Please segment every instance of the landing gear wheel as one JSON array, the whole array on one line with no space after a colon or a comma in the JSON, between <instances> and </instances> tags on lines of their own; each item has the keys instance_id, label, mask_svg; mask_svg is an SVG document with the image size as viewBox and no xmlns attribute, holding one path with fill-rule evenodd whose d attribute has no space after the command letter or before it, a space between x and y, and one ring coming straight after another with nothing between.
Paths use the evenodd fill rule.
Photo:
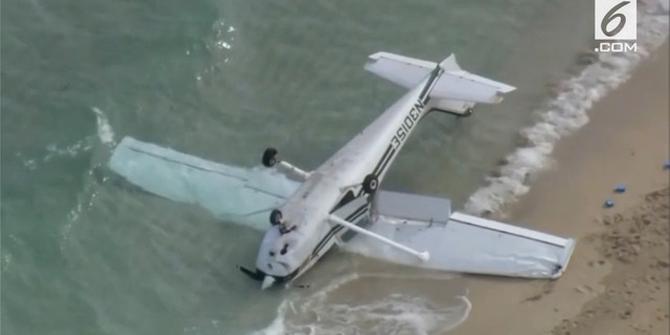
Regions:
<instances>
[{"instance_id":1,"label":"landing gear wheel","mask_svg":"<svg viewBox=\"0 0 670 335\"><path fill-rule=\"evenodd\" d=\"M272 226L280 225L283 218L282 212L280 210L276 209L273 209L270 215L270 222Z\"/></svg>"},{"instance_id":2,"label":"landing gear wheel","mask_svg":"<svg viewBox=\"0 0 670 335\"><path fill-rule=\"evenodd\" d=\"M379 185L379 183L377 177L371 174L368 174L364 179L363 184L362 182L363 189L366 193L370 194L374 193L377 189Z\"/></svg>"},{"instance_id":3,"label":"landing gear wheel","mask_svg":"<svg viewBox=\"0 0 670 335\"><path fill-rule=\"evenodd\" d=\"M262 164L266 167L271 167L275 165L278 161L276 157L278 152L275 148L270 147L265 150L262 157Z\"/></svg>"}]
</instances>

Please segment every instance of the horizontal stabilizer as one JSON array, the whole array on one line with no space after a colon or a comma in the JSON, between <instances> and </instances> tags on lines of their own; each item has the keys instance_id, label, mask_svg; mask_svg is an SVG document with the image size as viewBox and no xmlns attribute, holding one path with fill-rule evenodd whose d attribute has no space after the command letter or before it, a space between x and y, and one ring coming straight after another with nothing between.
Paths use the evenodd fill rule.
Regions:
<instances>
[{"instance_id":1,"label":"horizontal stabilizer","mask_svg":"<svg viewBox=\"0 0 670 335\"><path fill-rule=\"evenodd\" d=\"M431 97L454 100L467 101L478 103L497 103L502 101L502 94L508 93L516 89L511 86L476 75L460 70L462 71L445 71L434 86L431 92Z\"/></svg>"},{"instance_id":2,"label":"horizontal stabilizer","mask_svg":"<svg viewBox=\"0 0 670 335\"><path fill-rule=\"evenodd\" d=\"M413 88L419 84L437 65L436 63L394 54L385 52L378 52L370 56L364 68L368 71L392 82L402 87L409 89Z\"/></svg>"},{"instance_id":3,"label":"horizontal stabilizer","mask_svg":"<svg viewBox=\"0 0 670 335\"><path fill-rule=\"evenodd\" d=\"M557 278L562 274L567 265L574 247L574 240L560 237L532 230L457 212L452 213L446 223L441 220L427 221L422 218L412 218L411 215L389 216L381 212L367 229L411 248L428 251L432 257L426 262L419 262L416 258L370 240L364 236L356 236L347 244L347 249L371 257L395 263L439 270L469 273L535 278ZM402 211L402 206L410 206L420 199L408 194L406 202L395 202L394 212ZM432 205L439 204L439 198L433 198ZM449 206L448 200L444 199L442 206Z\"/></svg>"},{"instance_id":4,"label":"horizontal stabilizer","mask_svg":"<svg viewBox=\"0 0 670 335\"><path fill-rule=\"evenodd\" d=\"M453 53L439 64L444 71L432 88L430 94L433 107L458 113L463 112L473 107L475 103L499 103L502 99L502 95L514 91L515 87L464 71L459 66ZM385 52L378 52L369 56L365 69L404 88L413 89L423 81L438 64L433 62L403 56Z\"/></svg>"}]
</instances>

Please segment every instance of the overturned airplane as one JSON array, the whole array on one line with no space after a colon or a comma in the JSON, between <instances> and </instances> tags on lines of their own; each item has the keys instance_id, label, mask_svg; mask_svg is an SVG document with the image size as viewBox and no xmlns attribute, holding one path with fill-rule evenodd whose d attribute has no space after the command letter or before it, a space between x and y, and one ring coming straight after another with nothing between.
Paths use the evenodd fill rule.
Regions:
<instances>
[{"instance_id":1,"label":"overturned airplane","mask_svg":"<svg viewBox=\"0 0 670 335\"><path fill-rule=\"evenodd\" d=\"M251 278L261 281L264 288L280 282L289 283L302 275L334 246L355 243L355 249L377 258L410 266L448 271L532 278L558 278L566 268L574 247L575 241L458 212L452 212L449 199L379 190L384 176L418 122L430 111L444 112L461 117L469 115L476 103L499 103L503 94L513 91L514 87L463 71L458 65L453 55L438 64L384 52L371 55L365 69L409 90L406 94L320 166L312 171L305 171L281 159L274 148L267 148L261 157L264 168L245 169L213 162L127 137L115 148L109 163L110 168L130 182L149 192L172 200L197 204L209 210L217 217L265 231L254 269L240 269Z\"/></svg>"}]
</instances>

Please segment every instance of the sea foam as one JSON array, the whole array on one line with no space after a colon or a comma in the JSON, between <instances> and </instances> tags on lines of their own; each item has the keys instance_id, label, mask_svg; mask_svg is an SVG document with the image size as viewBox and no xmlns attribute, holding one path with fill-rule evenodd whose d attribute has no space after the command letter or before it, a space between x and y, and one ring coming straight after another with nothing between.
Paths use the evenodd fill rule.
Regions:
<instances>
[{"instance_id":1,"label":"sea foam","mask_svg":"<svg viewBox=\"0 0 670 335\"><path fill-rule=\"evenodd\" d=\"M23 153L17 152L15 155L27 169L33 171L37 169L43 164L62 158L74 158L84 153L90 152L96 146L96 135L97 135L97 140L108 148L113 148L116 144L114 132L104 111L96 107L91 107L96 117L96 134L94 135L87 136L73 143L65 145L53 143L47 145L45 149L46 153L39 158L31 158L25 157Z\"/></svg>"},{"instance_id":2,"label":"sea foam","mask_svg":"<svg viewBox=\"0 0 670 335\"><path fill-rule=\"evenodd\" d=\"M443 280L453 278L449 273L435 276L361 273L352 273L338 277L315 293L304 295L297 294L284 300L278 308L278 315L268 327L253 333L253 335L298 334L325 334L362 333L385 334L430 334L436 331L447 331L456 327L467 318L472 306L466 296L459 296L447 306L438 306L425 297L395 293L359 304L354 304L330 301L329 298L337 295L337 290L352 281L361 279L390 280L394 279L415 280Z\"/></svg>"},{"instance_id":3,"label":"sea foam","mask_svg":"<svg viewBox=\"0 0 670 335\"><path fill-rule=\"evenodd\" d=\"M95 113L96 117L97 134L99 139L102 143L111 147L115 146L115 141L114 139L115 135L107 117L105 113L100 109L96 107L92 107L92 111Z\"/></svg>"},{"instance_id":4,"label":"sea foam","mask_svg":"<svg viewBox=\"0 0 670 335\"><path fill-rule=\"evenodd\" d=\"M556 96L534 113L539 116L536 123L520 132L526 143L507 156L504 163L494 177L487 177L487 185L474 192L465 204L465 210L474 214L482 214L500 211L504 205L511 203L527 192L534 175L546 167L550 162L550 156L556 143L562 138L588 123L588 111L592 105L629 78L634 68L654 50L666 40L668 27L668 0L657 2L639 4L638 41L638 52L598 54L594 62L583 69L578 75L564 81L559 85Z\"/></svg>"}]
</instances>

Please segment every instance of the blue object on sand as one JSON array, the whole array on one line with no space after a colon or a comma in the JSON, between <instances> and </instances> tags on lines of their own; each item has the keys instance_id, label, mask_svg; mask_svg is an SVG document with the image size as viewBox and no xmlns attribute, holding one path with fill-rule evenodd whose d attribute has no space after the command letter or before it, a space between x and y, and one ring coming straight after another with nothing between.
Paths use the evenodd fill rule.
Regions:
<instances>
[{"instance_id":1,"label":"blue object on sand","mask_svg":"<svg viewBox=\"0 0 670 335\"><path fill-rule=\"evenodd\" d=\"M624 193L626 190L626 186L623 184L617 184L614 190L617 193Z\"/></svg>"},{"instance_id":2,"label":"blue object on sand","mask_svg":"<svg viewBox=\"0 0 670 335\"><path fill-rule=\"evenodd\" d=\"M669 170L670 170L670 160L666 160L664 164L664 169Z\"/></svg>"},{"instance_id":3,"label":"blue object on sand","mask_svg":"<svg viewBox=\"0 0 670 335\"><path fill-rule=\"evenodd\" d=\"M603 206L606 208L610 208L614 206L614 201L610 199L606 200Z\"/></svg>"}]
</instances>

